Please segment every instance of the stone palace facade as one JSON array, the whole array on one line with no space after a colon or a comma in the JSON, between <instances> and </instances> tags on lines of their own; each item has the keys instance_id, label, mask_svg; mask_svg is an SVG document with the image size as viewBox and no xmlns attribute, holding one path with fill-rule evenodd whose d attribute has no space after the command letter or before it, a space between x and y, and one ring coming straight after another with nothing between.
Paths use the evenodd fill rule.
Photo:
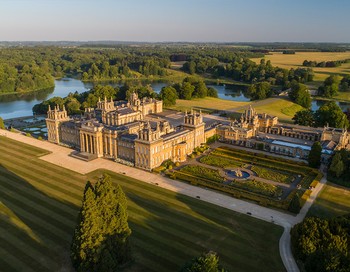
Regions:
<instances>
[{"instance_id":1,"label":"stone palace facade","mask_svg":"<svg viewBox=\"0 0 350 272\"><path fill-rule=\"evenodd\" d=\"M324 157L330 156L335 151L343 148L350 149L350 137L348 132L344 129L326 127L322 128L308 127L278 123L278 118L264 113L259 115L251 106L241 115L240 119L232 122L221 123L214 126L210 125L206 128L201 111L182 114L183 124L174 126L166 119L160 116L163 110L162 101L150 98L139 99L135 92L128 101L98 100L96 108L86 108L83 116L74 118L68 117L66 109L57 107L48 110L46 122L48 131L48 140L54 143L66 145L74 148L80 152L75 155L82 159L89 160L100 157L108 158L140 168L150 170L161 165L162 161L169 160L176 162L184 162L194 149L204 143L210 137L216 134L221 142L257 149L288 156L306 159L314 142L319 141L322 145Z\"/></svg>"},{"instance_id":2,"label":"stone palace facade","mask_svg":"<svg viewBox=\"0 0 350 272\"><path fill-rule=\"evenodd\" d=\"M128 163L143 169L150 170L161 165L162 161L169 160L176 162L184 162L188 155L192 153L195 148L206 142L203 118L201 112L192 112L183 116L183 124L175 128L166 120L157 117L156 121L147 117L151 114L157 114L162 112L162 101L150 98L139 99L135 92L128 102L124 102L109 100L98 101L97 108L86 108L84 116L77 118L68 117L66 109L57 107L53 109L49 108L46 120L49 142L71 146L80 151L76 156L88 160L99 157L111 158L121 162Z\"/></svg>"},{"instance_id":3,"label":"stone palace facade","mask_svg":"<svg viewBox=\"0 0 350 272\"><path fill-rule=\"evenodd\" d=\"M250 106L241 116L240 120L236 120L227 125L222 125L217 127L217 133L220 141L236 145L259 149L278 154L305 159L307 158L312 146L315 141L319 141L322 146L322 152L325 158L331 155L335 150L339 150L343 148L350 150L350 135L346 129L334 128L329 127L319 128L310 127L278 123L278 118L274 116L270 116L266 114L259 114Z\"/></svg>"}]
</instances>

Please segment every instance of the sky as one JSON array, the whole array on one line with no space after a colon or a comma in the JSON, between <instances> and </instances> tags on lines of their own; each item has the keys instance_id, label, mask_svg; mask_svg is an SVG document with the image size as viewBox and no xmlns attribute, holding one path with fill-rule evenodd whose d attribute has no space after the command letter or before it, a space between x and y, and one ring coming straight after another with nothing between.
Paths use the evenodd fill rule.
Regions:
<instances>
[{"instance_id":1,"label":"sky","mask_svg":"<svg viewBox=\"0 0 350 272\"><path fill-rule=\"evenodd\" d=\"M350 42L350 0L95 0L0 0L0 41L94 41L103 40L126 41L161 42L173 41L204 42Z\"/></svg>"}]
</instances>

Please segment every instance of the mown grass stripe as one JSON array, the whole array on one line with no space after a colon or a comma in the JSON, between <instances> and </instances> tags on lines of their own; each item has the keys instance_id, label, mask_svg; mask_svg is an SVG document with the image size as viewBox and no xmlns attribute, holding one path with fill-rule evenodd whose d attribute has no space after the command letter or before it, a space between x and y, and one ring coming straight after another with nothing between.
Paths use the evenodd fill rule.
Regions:
<instances>
[{"instance_id":1,"label":"mown grass stripe","mask_svg":"<svg viewBox=\"0 0 350 272\"><path fill-rule=\"evenodd\" d=\"M36 270L34 270L28 265L21 260L21 258L16 258L17 254L17 251L15 254L4 249L8 249L5 244L1 243L0 250L0 257L1 255L0 262L0 271L7 272L13 272L11 271L18 272L24 272L22 271L29 272L36 272Z\"/></svg>"},{"instance_id":2,"label":"mown grass stripe","mask_svg":"<svg viewBox=\"0 0 350 272\"><path fill-rule=\"evenodd\" d=\"M46 178L51 179L56 179L60 180L60 184L68 186L70 186L71 190L76 192L81 190L84 186L81 182L81 184L74 182L70 182L65 180L66 178L70 180L75 180L75 179L69 176L64 177L64 176L58 174L58 172L50 172L47 167L43 167L35 165L33 165L31 170L36 172L34 173L39 174L43 174ZM7 155L3 156L8 159L8 163L16 163L17 167L21 166L19 167L25 168L27 163L26 161L22 160L15 160L10 157L12 156L5 156Z\"/></svg>"},{"instance_id":3,"label":"mown grass stripe","mask_svg":"<svg viewBox=\"0 0 350 272\"><path fill-rule=\"evenodd\" d=\"M39 156L41 155L50 153L50 152L44 149L39 148L34 146L22 143L18 141L16 141L6 137L0 136L0 144L9 146L12 148L16 147L14 148L20 147L24 152L32 154L35 156Z\"/></svg>"},{"instance_id":4,"label":"mown grass stripe","mask_svg":"<svg viewBox=\"0 0 350 272\"><path fill-rule=\"evenodd\" d=\"M219 215L214 218L209 218L208 216L204 217L200 214L207 214L209 210L203 209L199 209L198 212L194 212L191 208L187 206L181 205L182 202L176 199L168 200L161 195L160 191L159 193L148 191L143 190L135 186L128 184L127 185L121 184L122 187L126 193L130 198L138 198L138 195L147 195L147 197L151 197L153 201L151 202L157 203L156 208L159 208L159 202L164 202L170 206L174 209L174 213L178 214L180 216L185 212L195 218L199 218L209 223L213 223L219 225L228 222L222 218L226 218L221 216L220 215L221 212L213 213L214 216L219 213ZM194 207L199 207L198 202L194 204ZM192 217L188 220L194 220ZM138 192L140 194L134 194ZM131 190L133 192L130 194Z\"/></svg>"},{"instance_id":5,"label":"mown grass stripe","mask_svg":"<svg viewBox=\"0 0 350 272\"><path fill-rule=\"evenodd\" d=\"M44 164L46 168L50 168L50 170L62 173L59 173L64 175L68 174L71 176L75 177L79 180L82 179L82 175L77 172L66 169L65 171L58 171L63 168L60 167L60 166L44 161L41 160L42 163L39 164ZM38 159L35 155L27 154L24 151L23 153L23 149L19 149L15 147L12 149L11 150L11 154L14 155L13 157L24 160L26 158L30 158L30 160L34 161ZM6 151L8 151L5 147L0 145L0 151L3 151L6 156Z\"/></svg>"},{"instance_id":6,"label":"mown grass stripe","mask_svg":"<svg viewBox=\"0 0 350 272\"><path fill-rule=\"evenodd\" d=\"M68 219L73 220L77 217L77 209L59 201L51 201L54 200L50 197L33 188L28 187L28 184L23 184L23 181L16 180L16 177L12 176L7 173L2 173L0 167L0 183L5 184L6 188L10 189L20 196L24 197L28 199L34 199L37 204L48 208L51 212L59 215L65 218L67 217Z\"/></svg>"},{"instance_id":7,"label":"mown grass stripe","mask_svg":"<svg viewBox=\"0 0 350 272\"><path fill-rule=\"evenodd\" d=\"M158 214L157 218L161 218L163 224L171 226L175 226L178 231L184 230L182 235L186 235L186 230L192 230L194 225L202 223L202 220L198 219L196 220L184 214L173 214L169 216L166 213L166 209L162 210L161 208L157 210L157 205L150 202L143 202L141 207L145 208L147 207L153 211L153 214ZM225 231L229 233L234 233L234 231L223 226L218 226L211 224L207 224L200 229L203 234L209 234L214 232L212 231L218 231L218 229L221 231ZM133 206L129 206L128 208L131 213L133 210L136 215L138 211Z\"/></svg>"},{"instance_id":8,"label":"mown grass stripe","mask_svg":"<svg viewBox=\"0 0 350 272\"><path fill-rule=\"evenodd\" d=\"M49 258L44 258L40 261L42 254L34 249L34 248L27 245L22 241L15 236L10 235L12 234L0 232L0 239L2 247L8 249L13 252L21 253L16 256L20 256L21 260L27 263L31 267L35 267L39 271L48 271L58 265Z\"/></svg>"},{"instance_id":9,"label":"mown grass stripe","mask_svg":"<svg viewBox=\"0 0 350 272\"><path fill-rule=\"evenodd\" d=\"M165 250L157 244L157 245L150 244L150 243L140 239L134 239L133 241L133 245L138 251L139 252L147 252L148 255L153 255L154 257L154 263L158 264L154 266L160 266L161 270L157 270L160 271L175 271L174 267L175 268L178 268L179 264L174 261L176 255L172 256L167 256L168 252L169 251ZM177 258L176 258L181 264L182 260Z\"/></svg>"},{"instance_id":10,"label":"mown grass stripe","mask_svg":"<svg viewBox=\"0 0 350 272\"><path fill-rule=\"evenodd\" d=\"M196 252L202 252L206 250L213 249L225 249L228 253L232 250L236 251L241 252L241 248L243 248L247 241L243 239L234 243L228 239L216 240L214 237L213 232L203 232L202 229L192 229L180 229L176 226L166 226L160 218L161 222L157 222L153 220L148 220L147 225L143 229L144 235L148 235L149 229L150 229L158 234L164 236L166 240L171 239L169 240L177 241L180 236L181 238L181 245L187 247L186 252L191 252L194 257ZM137 218L136 220L134 216L130 219L130 224L133 226L140 226L144 224L143 219ZM242 257L244 258L253 255L251 254L241 255L240 253L236 253L235 256L238 256L238 259ZM220 233L220 236L227 238L231 238L232 234L227 233L225 236L224 233ZM225 255L221 254L222 258L223 257L233 258L230 254ZM136 236L138 236L137 228L131 230L133 230ZM207 237L207 239L199 239L196 237ZM219 231L214 234L219 234Z\"/></svg>"},{"instance_id":11,"label":"mown grass stripe","mask_svg":"<svg viewBox=\"0 0 350 272\"><path fill-rule=\"evenodd\" d=\"M29 212L23 209L19 206L12 202L11 201L6 195L1 195L1 198L5 200L7 202L4 202L6 206L12 210L16 211L17 216L21 218L32 225L32 226L43 231L40 231L46 235L50 235L50 239L55 238L55 241L59 241L62 239L66 241L70 241L71 239L71 232L67 232L60 229L55 226L55 223L51 223L47 218L41 218L32 212Z\"/></svg>"},{"instance_id":12,"label":"mown grass stripe","mask_svg":"<svg viewBox=\"0 0 350 272\"><path fill-rule=\"evenodd\" d=\"M133 231L136 238L142 239L142 237L146 236L150 239L153 238L154 244L158 244L157 237L159 241L159 236L163 237L160 239L166 243L169 243L168 250L174 249L182 252L191 253L195 255L197 251L203 251L203 246L198 244L193 240L194 236L191 241L187 236L187 239L180 235L175 231L177 229L166 228L160 224L163 222L158 222L148 223L147 227L151 228L153 230L149 230L142 228L137 220L132 220L134 221L130 221L130 225ZM181 237L181 240L178 238Z\"/></svg>"},{"instance_id":13,"label":"mown grass stripe","mask_svg":"<svg viewBox=\"0 0 350 272\"><path fill-rule=\"evenodd\" d=\"M47 256L56 263L61 263L58 252L64 252L69 243L64 242L60 244L47 238L39 231L36 230L34 231L35 238L32 233L28 233L25 229L17 228L16 229L16 225L9 221L10 222L1 222L0 226L0 230L5 233L12 242L11 237L15 237L21 240L26 245L26 249L29 250L33 249L39 253L38 259L45 259L45 256Z\"/></svg>"},{"instance_id":14,"label":"mown grass stripe","mask_svg":"<svg viewBox=\"0 0 350 272\"><path fill-rule=\"evenodd\" d=\"M17 165L17 167L15 167L16 164L12 162L9 163L6 163L6 165L11 165L10 170L12 169L17 172L15 173L20 177L24 178L34 184L40 184L42 189L42 187L47 187L65 195L67 200L70 199L71 202L76 204L79 205L81 204L81 192L79 192L73 193L71 189L61 185L60 181L52 180L48 180L41 178L41 176L45 176L45 174L41 175L40 174L36 172L34 176L33 172L29 173L25 166L21 167Z\"/></svg>"},{"instance_id":15,"label":"mown grass stripe","mask_svg":"<svg viewBox=\"0 0 350 272\"><path fill-rule=\"evenodd\" d=\"M0 193L1 197L8 200L9 202L14 203L21 207L25 210L30 213L34 210L36 215L43 218L47 218L51 222L57 227L65 231L70 231L73 225L74 228L75 223L73 220L69 220L66 218L53 213L44 206L37 205L34 201L30 200L31 199L24 198L14 192L9 190L0 184Z\"/></svg>"}]
</instances>

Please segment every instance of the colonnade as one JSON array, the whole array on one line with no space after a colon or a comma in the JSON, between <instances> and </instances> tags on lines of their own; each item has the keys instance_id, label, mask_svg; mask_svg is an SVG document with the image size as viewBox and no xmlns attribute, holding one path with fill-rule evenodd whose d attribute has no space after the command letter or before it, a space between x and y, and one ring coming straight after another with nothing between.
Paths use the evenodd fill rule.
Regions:
<instances>
[{"instance_id":1,"label":"colonnade","mask_svg":"<svg viewBox=\"0 0 350 272\"><path fill-rule=\"evenodd\" d=\"M81 152L85 152L97 155L99 157L103 155L102 144L102 134L101 137L99 137L88 133L80 132L80 142Z\"/></svg>"}]
</instances>

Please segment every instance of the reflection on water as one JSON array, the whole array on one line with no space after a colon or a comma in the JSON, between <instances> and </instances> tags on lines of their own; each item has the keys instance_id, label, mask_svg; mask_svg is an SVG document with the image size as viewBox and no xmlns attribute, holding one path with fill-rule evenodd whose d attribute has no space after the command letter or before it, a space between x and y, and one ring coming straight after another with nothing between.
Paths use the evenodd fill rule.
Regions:
<instances>
[{"instance_id":1,"label":"reflection on water","mask_svg":"<svg viewBox=\"0 0 350 272\"><path fill-rule=\"evenodd\" d=\"M79 80L68 78L63 78L65 79L55 80L55 87L53 88L35 92L22 94L15 94L0 96L0 116L4 119L14 118L24 116L32 116L32 107L36 104L56 96L63 97L67 96L71 92L76 92L80 93L88 90L93 87L93 83L84 83Z\"/></svg>"},{"instance_id":2,"label":"reflection on water","mask_svg":"<svg viewBox=\"0 0 350 272\"><path fill-rule=\"evenodd\" d=\"M318 109L328 101L324 100L313 100L311 104L311 109L314 111L318 110ZM335 101L338 106L343 110L341 111L347 111L350 107L350 102L341 102Z\"/></svg>"},{"instance_id":3,"label":"reflection on water","mask_svg":"<svg viewBox=\"0 0 350 272\"><path fill-rule=\"evenodd\" d=\"M76 92L81 93L89 90L98 84L103 85L110 85L114 87L118 86L122 86L125 82L111 82L107 81L95 83L89 82L83 82L79 80L71 78L62 78L64 79L55 80L55 87L50 89L29 93L19 94L15 94L0 96L0 115L3 119L7 119L32 115L32 109L34 105L53 97L66 97L70 93ZM157 94L159 93L163 87L168 85L168 83L161 82L138 81L134 84L139 84L140 82L144 85L146 84L150 84Z\"/></svg>"},{"instance_id":4,"label":"reflection on water","mask_svg":"<svg viewBox=\"0 0 350 272\"><path fill-rule=\"evenodd\" d=\"M238 101L245 102L250 101L250 99L247 94L247 88L246 86L238 85L208 85L208 87L211 87L216 89L218 93L218 97L222 99L234 101Z\"/></svg>"},{"instance_id":5,"label":"reflection on water","mask_svg":"<svg viewBox=\"0 0 350 272\"><path fill-rule=\"evenodd\" d=\"M22 100L25 101L29 102L33 100L39 101L42 100L46 100L49 95L50 94L54 92L54 87L46 89L44 89L36 92L26 93L15 94L3 95L0 96L0 103L5 103Z\"/></svg>"}]
</instances>

